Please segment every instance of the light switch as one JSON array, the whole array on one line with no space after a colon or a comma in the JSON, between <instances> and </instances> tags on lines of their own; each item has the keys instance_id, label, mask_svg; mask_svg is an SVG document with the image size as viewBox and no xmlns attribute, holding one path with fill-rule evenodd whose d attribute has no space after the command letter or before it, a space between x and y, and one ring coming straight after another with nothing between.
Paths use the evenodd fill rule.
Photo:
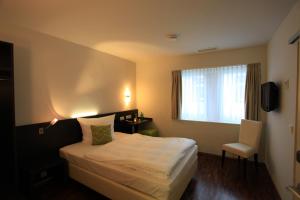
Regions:
<instances>
[{"instance_id":1,"label":"light switch","mask_svg":"<svg viewBox=\"0 0 300 200\"><path fill-rule=\"evenodd\" d=\"M291 134L294 134L294 125L292 124L289 125L289 130Z\"/></svg>"},{"instance_id":2,"label":"light switch","mask_svg":"<svg viewBox=\"0 0 300 200\"><path fill-rule=\"evenodd\" d=\"M289 89L289 80L285 80L284 83L284 85L286 89Z\"/></svg>"}]
</instances>

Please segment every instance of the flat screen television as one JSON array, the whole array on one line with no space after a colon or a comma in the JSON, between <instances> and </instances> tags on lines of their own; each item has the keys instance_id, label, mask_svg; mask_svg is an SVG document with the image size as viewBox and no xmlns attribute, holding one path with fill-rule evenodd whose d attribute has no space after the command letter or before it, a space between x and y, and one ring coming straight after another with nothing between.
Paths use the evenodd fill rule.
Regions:
<instances>
[{"instance_id":1,"label":"flat screen television","mask_svg":"<svg viewBox=\"0 0 300 200\"><path fill-rule=\"evenodd\" d=\"M269 112L278 108L279 106L279 90L277 86L274 82L267 82L261 85L261 106L264 111Z\"/></svg>"}]
</instances>

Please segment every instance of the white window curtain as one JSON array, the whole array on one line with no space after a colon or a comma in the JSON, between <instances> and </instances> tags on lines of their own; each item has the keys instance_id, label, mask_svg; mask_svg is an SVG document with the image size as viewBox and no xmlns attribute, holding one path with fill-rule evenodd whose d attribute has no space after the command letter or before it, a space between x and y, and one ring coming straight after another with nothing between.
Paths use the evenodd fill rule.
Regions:
<instances>
[{"instance_id":1,"label":"white window curtain","mask_svg":"<svg viewBox=\"0 0 300 200\"><path fill-rule=\"evenodd\" d=\"M246 65L237 65L235 66L231 66L212 68L202 68L183 70L182 73L182 108L181 119L185 120L202 121L233 123L240 123L240 121L244 116L245 111L244 107L245 85L247 69Z\"/></svg>"}]
</instances>

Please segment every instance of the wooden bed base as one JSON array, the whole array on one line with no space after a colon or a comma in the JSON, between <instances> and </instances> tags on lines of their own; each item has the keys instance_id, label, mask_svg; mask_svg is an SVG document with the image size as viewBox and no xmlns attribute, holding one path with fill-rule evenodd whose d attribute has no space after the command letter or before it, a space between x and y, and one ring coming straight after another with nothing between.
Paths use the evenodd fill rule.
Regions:
<instances>
[{"instance_id":1,"label":"wooden bed base","mask_svg":"<svg viewBox=\"0 0 300 200\"><path fill-rule=\"evenodd\" d=\"M105 196L114 200L158 200L153 197L146 194L133 189L101 176L97 175L79 167L70 163L69 164L69 176L73 179L92 189ZM197 169L197 161L196 159L188 172L181 181L179 186L172 190L169 200L179 200L196 171Z\"/></svg>"}]
</instances>

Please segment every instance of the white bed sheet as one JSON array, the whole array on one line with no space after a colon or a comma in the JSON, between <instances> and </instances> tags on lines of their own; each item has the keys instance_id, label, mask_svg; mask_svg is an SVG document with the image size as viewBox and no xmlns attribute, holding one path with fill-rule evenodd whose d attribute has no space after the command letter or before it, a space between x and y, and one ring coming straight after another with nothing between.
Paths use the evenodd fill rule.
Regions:
<instances>
[{"instance_id":1,"label":"white bed sheet","mask_svg":"<svg viewBox=\"0 0 300 200\"><path fill-rule=\"evenodd\" d=\"M89 159L84 156L89 152L92 151L97 147L88 144L80 143L74 143L76 144L69 145L60 149L60 155L66 159L72 164L96 174L110 179L116 182L152 196L158 199L169 199L172 190L180 184L180 180L191 168L194 163L197 162L197 145L190 151L187 154L168 179L165 177L150 176L142 172L138 172L133 170L121 168L116 166L105 164L95 161ZM120 139L131 136L123 133L115 133L116 139Z\"/></svg>"},{"instance_id":2,"label":"white bed sheet","mask_svg":"<svg viewBox=\"0 0 300 200\"><path fill-rule=\"evenodd\" d=\"M156 176L160 177L164 176L167 178L172 174L176 167L191 149L195 146L196 142L192 139L173 137L155 137L147 136L135 133L124 139L117 139L104 145L98 145L98 148L93 151L89 152L85 155L88 159L103 163L108 164L114 165L119 167L132 169L136 171L142 171L143 173L147 173L152 176Z\"/></svg>"}]
</instances>

